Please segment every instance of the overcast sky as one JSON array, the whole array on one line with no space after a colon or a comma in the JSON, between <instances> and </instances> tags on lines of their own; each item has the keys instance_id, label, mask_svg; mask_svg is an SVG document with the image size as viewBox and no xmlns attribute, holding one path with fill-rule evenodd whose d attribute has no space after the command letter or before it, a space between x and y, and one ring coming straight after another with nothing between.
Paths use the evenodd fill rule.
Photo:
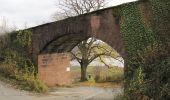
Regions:
<instances>
[{"instance_id":1,"label":"overcast sky","mask_svg":"<svg viewBox=\"0 0 170 100\"><path fill-rule=\"evenodd\" d=\"M0 0L0 23L1 25L1 21L4 17L6 19L8 24L11 26L15 25L16 27L20 29L26 27L24 26L31 27L41 24L45 22L50 22L52 18L52 15L57 11L56 6L56 4L58 0ZM135 0L111 0L111 3L110 1L109 6L119 5L120 4L128 2L137 1Z\"/></svg>"}]
</instances>

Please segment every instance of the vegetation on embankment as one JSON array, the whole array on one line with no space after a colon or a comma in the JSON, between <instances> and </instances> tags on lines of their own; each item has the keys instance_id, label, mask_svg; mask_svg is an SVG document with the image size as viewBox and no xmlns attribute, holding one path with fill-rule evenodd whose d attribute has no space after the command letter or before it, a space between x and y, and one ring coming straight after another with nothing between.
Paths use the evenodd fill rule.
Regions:
<instances>
[{"instance_id":1,"label":"vegetation on embankment","mask_svg":"<svg viewBox=\"0 0 170 100\"><path fill-rule=\"evenodd\" d=\"M2 81L15 87L18 89L22 90L31 91L37 92L40 93L46 93L48 91L48 87L41 82L38 78L33 75L29 76L31 75L24 74L23 76L23 72L20 76L18 73L19 76L16 75L16 76L11 77L7 76L2 73L0 73L0 81Z\"/></svg>"},{"instance_id":2,"label":"vegetation on embankment","mask_svg":"<svg viewBox=\"0 0 170 100\"><path fill-rule=\"evenodd\" d=\"M32 32L27 30L23 31L19 31L14 33L9 33L11 34L5 33L4 35L0 36L0 75L5 78L8 78L12 83L16 82L15 83L19 88L30 91L34 91L42 93L47 92L48 89L47 86L42 83L37 77L37 69L32 62L31 57L31 40Z\"/></svg>"}]
</instances>

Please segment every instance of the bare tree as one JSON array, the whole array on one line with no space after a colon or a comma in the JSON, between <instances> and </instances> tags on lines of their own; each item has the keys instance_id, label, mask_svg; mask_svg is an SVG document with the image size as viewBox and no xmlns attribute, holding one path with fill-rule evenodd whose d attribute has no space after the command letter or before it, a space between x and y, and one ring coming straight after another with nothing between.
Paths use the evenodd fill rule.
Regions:
<instances>
[{"instance_id":1,"label":"bare tree","mask_svg":"<svg viewBox=\"0 0 170 100\"><path fill-rule=\"evenodd\" d=\"M15 27L9 27L7 19L5 17L1 17L3 18L0 18L0 60L1 62L4 58L2 56L4 53L4 48L6 48L10 45L8 45L10 41L10 38L8 33L9 33L15 30Z\"/></svg>"},{"instance_id":2,"label":"bare tree","mask_svg":"<svg viewBox=\"0 0 170 100\"><path fill-rule=\"evenodd\" d=\"M7 32L9 28L7 24L7 22L5 18L3 17L4 18L0 19L0 33L1 35Z\"/></svg>"},{"instance_id":3,"label":"bare tree","mask_svg":"<svg viewBox=\"0 0 170 100\"><path fill-rule=\"evenodd\" d=\"M119 56L118 52L117 54L115 50L103 42L100 41L94 38L91 38L87 39L83 41L76 47L79 50L74 51L74 48L71 53L72 53L73 57L78 61L81 67L81 81L85 81L87 80L86 75L87 77L86 72L87 74L87 68L90 63L96 59L99 58L101 59L101 56L107 56L115 58L119 57ZM106 64L103 60L101 60L105 63L103 64Z\"/></svg>"},{"instance_id":4,"label":"bare tree","mask_svg":"<svg viewBox=\"0 0 170 100\"><path fill-rule=\"evenodd\" d=\"M3 18L0 18L0 35L5 35L3 34L8 33L17 29L16 28L15 26L10 27L6 18L5 17L1 17Z\"/></svg>"},{"instance_id":5,"label":"bare tree","mask_svg":"<svg viewBox=\"0 0 170 100\"><path fill-rule=\"evenodd\" d=\"M80 15L86 13L88 13L92 11L98 10L105 7L107 3L107 0L62 0L57 4L57 8L59 9L59 12L56 12L53 17L54 17L55 20L59 20L62 19L69 17Z\"/></svg>"},{"instance_id":6,"label":"bare tree","mask_svg":"<svg viewBox=\"0 0 170 100\"><path fill-rule=\"evenodd\" d=\"M56 12L56 14L54 16L55 20L60 20L65 18L74 16L79 15L86 13L88 13L92 11L98 10L105 7L107 3L108 0L61 0L57 6L60 10L62 12ZM75 59L80 63L81 67L81 81L86 81L86 74L87 66L94 60L100 56L105 55L111 56L111 52L109 51L102 52L104 51L104 49L101 45L97 44L96 43L97 40L95 38L91 38L83 41L77 46L78 50L78 51L72 53Z\"/></svg>"}]
</instances>

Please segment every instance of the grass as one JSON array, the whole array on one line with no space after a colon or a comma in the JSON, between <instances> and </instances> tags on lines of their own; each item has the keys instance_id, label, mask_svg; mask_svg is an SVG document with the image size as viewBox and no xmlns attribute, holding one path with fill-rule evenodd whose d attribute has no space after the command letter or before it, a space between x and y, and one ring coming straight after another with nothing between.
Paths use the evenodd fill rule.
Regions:
<instances>
[{"instance_id":1,"label":"grass","mask_svg":"<svg viewBox=\"0 0 170 100\"><path fill-rule=\"evenodd\" d=\"M97 82L93 83L88 81L84 82L78 82L73 85L76 86L91 86L100 87L104 88L102 87L107 88L118 88L123 87L123 84L119 83L110 82L98 83Z\"/></svg>"},{"instance_id":2,"label":"grass","mask_svg":"<svg viewBox=\"0 0 170 100\"><path fill-rule=\"evenodd\" d=\"M81 75L81 71L80 67L76 66L75 66L71 67L71 69L72 76L75 80L75 85L79 85L82 86L80 85L89 86L97 86L101 87L99 86L106 87L122 87L123 85L123 68L119 67L115 67L107 69L109 68L105 67L95 67L89 66L87 69L87 75L91 75L94 81L93 82L90 78L90 80L86 82L79 82Z\"/></svg>"}]
</instances>

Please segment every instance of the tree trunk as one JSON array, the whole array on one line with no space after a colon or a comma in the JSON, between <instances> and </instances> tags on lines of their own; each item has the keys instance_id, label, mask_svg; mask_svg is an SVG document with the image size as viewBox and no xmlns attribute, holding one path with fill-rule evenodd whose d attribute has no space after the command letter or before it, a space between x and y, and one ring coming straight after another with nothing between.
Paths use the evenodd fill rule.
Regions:
<instances>
[{"instance_id":1,"label":"tree trunk","mask_svg":"<svg viewBox=\"0 0 170 100\"><path fill-rule=\"evenodd\" d=\"M81 82L86 81L87 81L86 72L87 74L86 70L87 72L87 64L83 63L81 65L81 80L79 81L83 81Z\"/></svg>"}]
</instances>

